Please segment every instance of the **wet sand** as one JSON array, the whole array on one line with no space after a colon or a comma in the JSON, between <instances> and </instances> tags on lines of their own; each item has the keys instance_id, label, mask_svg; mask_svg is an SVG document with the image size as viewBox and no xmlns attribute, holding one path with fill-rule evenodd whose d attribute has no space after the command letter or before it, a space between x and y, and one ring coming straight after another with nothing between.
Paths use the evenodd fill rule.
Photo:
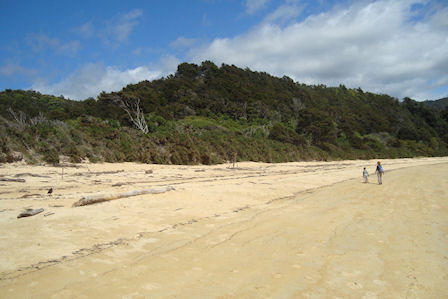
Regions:
<instances>
[{"instance_id":1,"label":"wet sand","mask_svg":"<svg viewBox=\"0 0 448 299\"><path fill-rule=\"evenodd\" d=\"M383 185L377 185L374 173L375 161L314 162L271 164L244 162L231 169L228 165L202 166L170 166L127 163L115 164L81 164L68 167L29 166L17 164L0 165L0 178L22 179L26 182L0 181L0 293L2 298L99 298L221 297L226 298L442 298L448 295L448 158L422 158L416 159L382 160L386 171ZM81 207L71 206L85 195L106 195L170 186L175 189L159 194L144 194ZM44 212L31 217L16 218L24 208L44 208ZM362 167L366 167L371 175L369 184L362 183ZM51 186L55 189L51 196L46 193Z\"/></svg>"}]
</instances>

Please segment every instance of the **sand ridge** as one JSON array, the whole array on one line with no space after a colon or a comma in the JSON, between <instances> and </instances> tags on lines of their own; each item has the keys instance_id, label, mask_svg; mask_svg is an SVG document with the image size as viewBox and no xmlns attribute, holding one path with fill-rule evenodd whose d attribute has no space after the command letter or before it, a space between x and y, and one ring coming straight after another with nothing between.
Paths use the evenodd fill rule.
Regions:
<instances>
[{"instance_id":1,"label":"sand ridge","mask_svg":"<svg viewBox=\"0 0 448 299\"><path fill-rule=\"evenodd\" d=\"M0 207L2 237L0 241L0 291L8 297L51 296L91 297L108 294L112 297L210 297L225 296L248 297L313 297L340 296L393 298L443 294L447 267L447 234L447 192L447 158L423 158L419 159L382 160L386 170L384 186L374 185L374 161L309 162L274 164L244 162L231 169L226 165L204 166L171 166L128 163L116 164L88 164L62 168L19 165L1 165L0 176L9 178L22 177L26 182L1 182ZM84 194L105 194L172 185L175 190L161 194L136 196L85 207L71 208L72 204ZM15 218L24 207L45 208L45 212L28 218ZM368 167L372 184L361 184L362 167ZM45 194L51 186L55 190L51 197ZM385 264L401 274L386 271ZM437 273L441 274L439 280L429 278Z\"/></svg>"}]
</instances>

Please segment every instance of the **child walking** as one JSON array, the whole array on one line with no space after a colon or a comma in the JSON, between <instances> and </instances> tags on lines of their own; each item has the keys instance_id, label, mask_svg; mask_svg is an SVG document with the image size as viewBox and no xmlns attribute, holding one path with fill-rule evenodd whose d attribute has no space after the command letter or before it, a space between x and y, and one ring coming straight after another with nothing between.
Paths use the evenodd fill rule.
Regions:
<instances>
[{"instance_id":1,"label":"child walking","mask_svg":"<svg viewBox=\"0 0 448 299\"><path fill-rule=\"evenodd\" d=\"M368 183L368 177L369 175L365 167L364 166L363 173L364 183Z\"/></svg>"}]
</instances>

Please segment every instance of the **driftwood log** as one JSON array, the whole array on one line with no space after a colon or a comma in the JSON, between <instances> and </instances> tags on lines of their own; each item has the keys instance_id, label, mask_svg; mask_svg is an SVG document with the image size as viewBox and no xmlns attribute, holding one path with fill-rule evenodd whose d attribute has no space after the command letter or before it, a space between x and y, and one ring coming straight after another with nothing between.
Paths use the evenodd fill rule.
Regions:
<instances>
[{"instance_id":1,"label":"driftwood log","mask_svg":"<svg viewBox=\"0 0 448 299\"><path fill-rule=\"evenodd\" d=\"M35 215L40 213L44 211L44 209L43 208L35 209L27 208L27 209L20 213L17 217L18 218L27 217Z\"/></svg>"},{"instance_id":2,"label":"driftwood log","mask_svg":"<svg viewBox=\"0 0 448 299\"><path fill-rule=\"evenodd\" d=\"M21 179L7 178L0 178L0 181L15 182L26 182L26 180L25 179Z\"/></svg>"},{"instance_id":3,"label":"driftwood log","mask_svg":"<svg viewBox=\"0 0 448 299\"><path fill-rule=\"evenodd\" d=\"M90 172L90 171L86 173L79 173L73 174L76 176L81 176L85 175L88 176L95 175L97 176L107 174L114 174L124 172L124 170L118 170L114 171L108 171L94 172Z\"/></svg>"},{"instance_id":4,"label":"driftwood log","mask_svg":"<svg viewBox=\"0 0 448 299\"><path fill-rule=\"evenodd\" d=\"M94 195L84 196L78 201L73 204L73 207L85 206L86 205L94 204L106 201L129 197L146 194L157 194L167 192L175 189L171 186L165 186L165 187L149 189L137 190L127 192L111 194L107 195Z\"/></svg>"},{"instance_id":5,"label":"driftwood log","mask_svg":"<svg viewBox=\"0 0 448 299\"><path fill-rule=\"evenodd\" d=\"M26 176L37 177L46 178L50 178L50 176L37 174L29 173L18 173L20 174L16 174L15 177L21 177Z\"/></svg>"}]
</instances>

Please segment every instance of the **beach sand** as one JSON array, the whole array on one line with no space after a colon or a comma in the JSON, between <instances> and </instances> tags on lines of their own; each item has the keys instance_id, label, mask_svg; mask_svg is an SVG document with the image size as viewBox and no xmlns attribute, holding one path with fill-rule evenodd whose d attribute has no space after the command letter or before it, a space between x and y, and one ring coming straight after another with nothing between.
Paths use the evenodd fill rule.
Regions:
<instances>
[{"instance_id":1,"label":"beach sand","mask_svg":"<svg viewBox=\"0 0 448 299\"><path fill-rule=\"evenodd\" d=\"M243 162L230 169L229 165L199 166L174 166L127 163L113 164L80 164L63 167L31 166L17 163L0 165L0 179L24 179L26 182L0 181L0 298L267 298L446 298L448 294L448 158L430 158L381 160L386 172L381 185L376 184L375 161L303 162L274 164ZM162 188L168 186L175 188L164 193L138 195L81 207L71 207L84 196L121 194L130 191ZM43 212L27 218L16 218L26 208L44 208ZM361 183L363 166L370 172L370 184ZM51 187L55 190L50 196L46 193Z\"/></svg>"}]
</instances>

